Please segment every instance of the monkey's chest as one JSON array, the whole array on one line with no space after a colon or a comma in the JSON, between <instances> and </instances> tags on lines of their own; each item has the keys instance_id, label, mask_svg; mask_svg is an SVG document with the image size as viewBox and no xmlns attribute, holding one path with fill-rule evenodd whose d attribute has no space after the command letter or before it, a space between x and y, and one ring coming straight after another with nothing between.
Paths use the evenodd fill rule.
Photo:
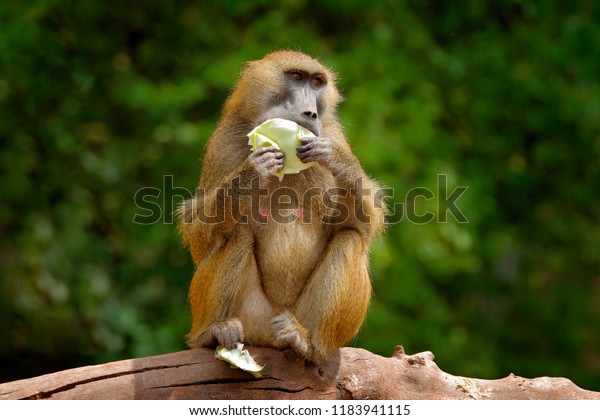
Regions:
<instances>
[{"instance_id":1,"label":"monkey's chest","mask_svg":"<svg viewBox=\"0 0 600 420\"><path fill-rule=\"evenodd\" d=\"M258 267L261 282L266 295L272 304L284 308L290 308L297 300L309 280L311 275L321 258L327 243L328 234L320 223L303 223L301 219L285 223L270 218L265 223L254 226L256 243L254 252Z\"/></svg>"}]
</instances>

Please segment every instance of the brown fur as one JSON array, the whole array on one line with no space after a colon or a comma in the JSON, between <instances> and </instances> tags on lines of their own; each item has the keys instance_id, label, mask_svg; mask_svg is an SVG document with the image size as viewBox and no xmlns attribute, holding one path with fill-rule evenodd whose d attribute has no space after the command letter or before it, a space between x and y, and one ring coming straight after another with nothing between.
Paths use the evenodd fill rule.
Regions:
<instances>
[{"instance_id":1,"label":"brown fur","mask_svg":"<svg viewBox=\"0 0 600 420\"><path fill-rule=\"evenodd\" d=\"M291 348L308 361L322 361L357 333L365 317L371 294L368 253L372 238L383 229L384 210L373 205L377 184L368 178L352 153L336 115L340 95L336 89L334 73L314 59L295 51L279 51L246 65L236 86L226 103L218 126L207 144L200 182L205 193L185 202L180 209L180 227L184 242L189 248L196 267L189 293L193 322L187 341L191 347L210 346L218 343L231 347L237 340L253 345ZM327 82L324 98L325 105L319 115L324 130L320 135L332 143L332 158L298 174L286 175L280 183L274 176L260 182L268 189L268 196L261 199L261 206L266 206L274 190L284 187L293 189L299 197L291 206L302 210L302 219L280 224L271 219L265 222L237 223L230 210L237 197L232 181L236 178L245 186L250 186L257 173L250 161L247 135L259 121L273 99L285 88L283 73L290 70L301 70L311 74L318 72L325 74ZM360 221L351 213L349 218L334 224L322 223L321 216L336 216L336 209L326 206L322 192L338 186L350 191L358 177L371 192L358 203L352 194L335 200L351 209L357 207L370 217L370 222ZM203 205L207 215L226 214L222 223L205 223L197 217L196 210ZM245 197L241 201L241 213L251 217L250 201ZM310 199L301 200L305 192L316 187L319 193ZM219 200L217 189L227 191L224 202ZM271 206L269 212L278 211L277 206Z\"/></svg>"}]
</instances>

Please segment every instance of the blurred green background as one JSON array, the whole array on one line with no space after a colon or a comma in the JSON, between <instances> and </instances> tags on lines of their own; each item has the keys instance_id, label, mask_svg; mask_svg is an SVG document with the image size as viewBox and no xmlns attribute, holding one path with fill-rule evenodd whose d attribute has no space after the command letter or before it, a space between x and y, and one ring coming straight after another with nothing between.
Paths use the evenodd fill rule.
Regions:
<instances>
[{"instance_id":1,"label":"blurred green background","mask_svg":"<svg viewBox=\"0 0 600 420\"><path fill-rule=\"evenodd\" d=\"M404 219L391 226L372 251L372 270L375 292L368 318L354 345L388 356L399 343L410 353L432 350L441 368L456 375L496 378L513 373L524 376L566 376L587 389L600 389L600 3L591 1L304 1L166 1L124 2L45 0L0 3L0 382L88 364L182 350L189 323L186 294L193 268L189 257L180 244L171 213L184 191L196 188L203 146L218 120L221 107L244 62L285 46L319 57L339 74L339 86L347 99L339 111L349 138L366 171L395 190L394 202L403 202L409 189L422 186L437 191L437 174L448 174L448 195L457 186L469 187L456 203L470 223L460 224L451 215L447 223L414 224ZM163 218L157 224L134 224L136 191L146 186L161 193L150 201L161 206ZM420 201L419 212L437 211L433 201ZM163 183L170 174L173 186Z\"/></svg>"}]
</instances>

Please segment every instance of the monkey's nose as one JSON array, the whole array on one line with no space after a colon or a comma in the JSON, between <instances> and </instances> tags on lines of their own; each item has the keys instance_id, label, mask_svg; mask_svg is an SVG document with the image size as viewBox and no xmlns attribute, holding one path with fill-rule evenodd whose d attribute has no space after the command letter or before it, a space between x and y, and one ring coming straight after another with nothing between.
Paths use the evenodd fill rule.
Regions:
<instances>
[{"instance_id":1,"label":"monkey's nose","mask_svg":"<svg viewBox=\"0 0 600 420\"><path fill-rule=\"evenodd\" d=\"M303 114L309 118L314 119L315 119L319 116L318 115L317 113L310 110L308 110L303 113Z\"/></svg>"}]
</instances>

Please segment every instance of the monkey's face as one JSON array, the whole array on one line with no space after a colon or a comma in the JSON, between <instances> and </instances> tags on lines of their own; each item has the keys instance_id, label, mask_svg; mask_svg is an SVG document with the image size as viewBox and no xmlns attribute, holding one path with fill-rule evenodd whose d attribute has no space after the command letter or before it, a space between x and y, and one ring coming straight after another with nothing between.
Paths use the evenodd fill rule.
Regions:
<instances>
[{"instance_id":1,"label":"monkey's face","mask_svg":"<svg viewBox=\"0 0 600 420\"><path fill-rule=\"evenodd\" d=\"M271 118L281 118L293 121L313 132L317 137L322 134L323 127L320 116L324 109L323 105L325 101L324 97L327 87L328 80L326 74L322 72L315 72L311 73L307 71L299 69L284 70L280 76L282 81L281 86L281 91L271 99L265 110L259 117L256 126Z\"/></svg>"},{"instance_id":2,"label":"monkey's face","mask_svg":"<svg viewBox=\"0 0 600 420\"><path fill-rule=\"evenodd\" d=\"M250 130L269 119L281 118L293 121L313 132L317 136L324 136L323 127L327 127L336 117L335 109L342 98L335 85L335 73L316 60L302 53L294 51L279 51L268 55L261 60L248 62L243 70L239 81L225 107L224 114L229 117L243 120L248 126L243 129Z\"/></svg>"}]
</instances>

